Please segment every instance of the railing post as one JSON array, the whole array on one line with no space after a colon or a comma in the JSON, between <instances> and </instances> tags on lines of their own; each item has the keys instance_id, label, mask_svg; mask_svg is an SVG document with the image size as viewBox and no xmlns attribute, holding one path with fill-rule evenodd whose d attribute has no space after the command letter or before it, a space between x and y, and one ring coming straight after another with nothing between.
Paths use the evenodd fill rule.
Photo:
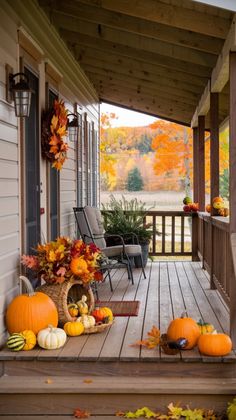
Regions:
<instances>
[{"instance_id":1,"label":"railing post","mask_svg":"<svg viewBox=\"0 0 236 420\"><path fill-rule=\"evenodd\" d=\"M192 217L192 261L199 261L198 252L198 216L197 214L193 214Z\"/></svg>"},{"instance_id":2,"label":"railing post","mask_svg":"<svg viewBox=\"0 0 236 420\"><path fill-rule=\"evenodd\" d=\"M236 52L230 52L229 68L230 102L230 106L229 137L229 157L230 179L230 189L229 193L230 199L230 238L234 238L234 234L236 233ZM236 268L234 264L234 272L230 280L230 331L234 346L236 345L236 274L235 272ZM236 251L233 245L232 252L236 252ZM235 255L233 255L233 259L235 262Z\"/></svg>"},{"instance_id":3,"label":"railing post","mask_svg":"<svg viewBox=\"0 0 236 420\"><path fill-rule=\"evenodd\" d=\"M205 117L203 116L199 116L198 119L198 184L199 190L198 194L199 204L199 210L204 212L205 210Z\"/></svg>"},{"instance_id":4,"label":"railing post","mask_svg":"<svg viewBox=\"0 0 236 420\"><path fill-rule=\"evenodd\" d=\"M199 172L199 162L198 143L198 137L199 139L198 131L198 127L194 127L193 130L193 201L196 203L200 202L199 201L199 180L198 176Z\"/></svg>"}]
</instances>

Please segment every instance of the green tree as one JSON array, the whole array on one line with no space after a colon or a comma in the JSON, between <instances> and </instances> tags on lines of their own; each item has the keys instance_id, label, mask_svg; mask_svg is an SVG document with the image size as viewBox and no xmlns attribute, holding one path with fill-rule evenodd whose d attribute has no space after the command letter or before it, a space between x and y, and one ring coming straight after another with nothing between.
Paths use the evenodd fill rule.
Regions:
<instances>
[{"instance_id":1,"label":"green tree","mask_svg":"<svg viewBox=\"0 0 236 420\"><path fill-rule=\"evenodd\" d=\"M228 200L229 200L229 169L227 168L228 169L224 169L223 173L220 176L220 193L222 197Z\"/></svg>"},{"instance_id":2,"label":"green tree","mask_svg":"<svg viewBox=\"0 0 236 420\"><path fill-rule=\"evenodd\" d=\"M143 185L144 185L142 177L140 172L138 168L136 167L129 171L127 181L127 187L128 191L139 191L143 189Z\"/></svg>"},{"instance_id":3,"label":"green tree","mask_svg":"<svg viewBox=\"0 0 236 420\"><path fill-rule=\"evenodd\" d=\"M140 139L136 147L140 152L140 154L146 154L152 151L151 142L152 144L152 137L147 135L146 133L140 136Z\"/></svg>"}]
</instances>

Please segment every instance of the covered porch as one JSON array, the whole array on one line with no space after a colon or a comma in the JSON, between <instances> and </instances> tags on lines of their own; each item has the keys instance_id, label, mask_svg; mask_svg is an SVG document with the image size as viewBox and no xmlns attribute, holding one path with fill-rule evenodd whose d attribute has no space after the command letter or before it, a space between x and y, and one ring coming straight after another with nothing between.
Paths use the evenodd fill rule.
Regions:
<instances>
[{"instance_id":1,"label":"covered porch","mask_svg":"<svg viewBox=\"0 0 236 420\"><path fill-rule=\"evenodd\" d=\"M151 212L147 217L152 218L153 234L149 255L162 256L167 260L160 262L149 262L146 269L147 279L143 279L139 269L134 270L134 286L129 282L125 272L118 270L113 277L114 292L110 292L109 283L100 284L99 293L100 300L139 300L140 305L138 317L117 317L111 328L102 333L69 338L65 346L57 351L36 350L14 353L3 348L0 352L0 415L7 418L38 418L63 419L72 417L73 410L78 406L93 412L92 418L113 419L117 410L135 409L141 405L164 407L172 400L223 410L236 393L235 349L225 358L204 357L195 349L171 355L165 354L160 347L150 350L132 344L145 338L154 324L164 333L170 321L186 310L189 316L212 323L217 330L230 334L236 347L236 155L236 49L235 10L222 9L223 1L214 1L220 8L189 0L183 0L180 6L177 0L123 2L106 0L55 2L44 0L12 0L2 2L3 26L1 76L1 100L0 117L2 126L1 171L1 226L3 231L1 241L1 344L6 341L5 311L8 303L18 292L19 257L29 249L32 244L26 231L26 203L33 199L25 194L26 168L29 156L25 156L25 138L24 123L16 121L13 108L5 99L5 65L9 62L17 70L26 62L38 79L38 104L35 108L37 125L36 162L40 167L37 182L37 231L48 240L53 240L53 234L75 236L76 230L72 210L73 206L99 205L98 141L97 130L99 123L99 101L105 101L193 127L193 154L194 201L199 202L200 212L193 216L179 212ZM80 119L80 132L77 143L70 147L69 156L60 176L53 178L49 162L43 161L39 142L41 110L48 105L45 90L50 91L52 95L62 96ZM205 158L204 153L205 131L211 132L211 200L219 194L219 128L225 121L230 126L230 219L205 214ZM184 231L185 220L192 216L191 250L185 250ZM172 219L170 250L166 246L166 216ZM160 249L156 248L156 217L162 220ZM175 244L176 218L180 218L180 247ZM170 262L172 256L184 259ZM55 215L50 211L55 207Z\"/></svg>"}]
</instances>

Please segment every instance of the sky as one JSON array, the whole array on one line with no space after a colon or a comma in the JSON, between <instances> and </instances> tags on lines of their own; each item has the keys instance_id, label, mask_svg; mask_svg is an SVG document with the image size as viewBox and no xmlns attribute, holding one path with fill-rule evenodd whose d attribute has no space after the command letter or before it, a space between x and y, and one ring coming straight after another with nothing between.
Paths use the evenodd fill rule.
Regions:
<instances>
[{"instance_id":1,"label":"sky","mask_svg":"<svg viewBox=\"0 0 236 420\"><path fill-rule=\"evenodd\" d=\"M126 126L131 127L146 126L152 123L157 120L157 118L149 116L145 114L140 113L115 106L103 103L101 105L101 113L115 113L118 118L116 120L112 120L112 127L117 127Z\"/></svg>"}]
</instances>

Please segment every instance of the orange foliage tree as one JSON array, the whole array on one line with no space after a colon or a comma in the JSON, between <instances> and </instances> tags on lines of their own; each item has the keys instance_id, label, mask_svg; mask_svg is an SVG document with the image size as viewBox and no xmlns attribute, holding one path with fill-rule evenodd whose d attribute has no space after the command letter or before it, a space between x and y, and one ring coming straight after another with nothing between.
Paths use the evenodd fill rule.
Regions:
<instances>
[{"instance_id":1,"label":"orange foliage tree","mask_svg":"<svg viewBox=\"0 0 236 420\"><path fill-rule=\"evenodd\" d=\"M114 181L116 177L115 165L116 161L114 154L112 154L109 145L109 133L108 129L111 128L111 121L117 118L114 113L107 114L109 113L102 113L100 121L100 166L101 182L101 186L107 188L111 187L111 186Z\"/></svg>"},{"instance_id":2,"label":"orange foliage tree","mask_svg":"<svg viewBox=\"0 0 236 420\"><path fill-rule=\"evenodd\" d=\"M158 129L158 133L152 141L152 147L155 152L154 171L157 176L164 176L173 184L173 179L175 185L173 189L177 190L184 186L187 195L190 191L190 185L192 181L192 133L191 129L174 123L158 120L149 126L152 128ZM178 186L178 179L180 184Z\"/></svg>"}]
</instances>

